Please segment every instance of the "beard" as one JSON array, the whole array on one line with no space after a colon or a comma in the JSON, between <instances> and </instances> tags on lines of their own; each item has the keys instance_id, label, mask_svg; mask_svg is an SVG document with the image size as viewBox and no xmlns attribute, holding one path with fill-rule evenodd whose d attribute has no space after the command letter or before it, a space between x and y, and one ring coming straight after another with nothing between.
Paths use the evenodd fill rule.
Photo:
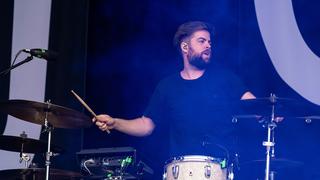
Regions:
<instances>
[{"instance_id":1,"label":"beard","mask_svg":"<svg viewBox=\"0 0 320 180\"><path fill-rule=\"evenodd\" d=\"M189 63L200 70L203 70L207 68L210 63L210 56L209 59L207 61L203 58L203 54L205 53L209 53L206 51L210 51L211 50L208 50L204 51L199 54L194 54L192 53L193 51L189 54Z\"/></svg>"}]
</instances>

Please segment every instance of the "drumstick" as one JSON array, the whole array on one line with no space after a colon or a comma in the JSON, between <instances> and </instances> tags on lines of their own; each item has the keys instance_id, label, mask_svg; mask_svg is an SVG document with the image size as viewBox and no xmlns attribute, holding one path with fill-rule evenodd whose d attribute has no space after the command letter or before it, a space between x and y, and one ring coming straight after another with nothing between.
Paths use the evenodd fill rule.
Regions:
<instances>
[{"instance_id":1,"label":"drumstick","mask_svg":"<svg viewBox=\"0 0 320 180\"><path fill-rule=\"evenodd\" d=\"M93 116L96 118L97 116L95 112L83 101L81 97L76 94L72 89L71 92L78 100L92 115ZM110 132L107 128L106 132L107 130L107 133L111 133Z\"/></svg>"}]
</instances>

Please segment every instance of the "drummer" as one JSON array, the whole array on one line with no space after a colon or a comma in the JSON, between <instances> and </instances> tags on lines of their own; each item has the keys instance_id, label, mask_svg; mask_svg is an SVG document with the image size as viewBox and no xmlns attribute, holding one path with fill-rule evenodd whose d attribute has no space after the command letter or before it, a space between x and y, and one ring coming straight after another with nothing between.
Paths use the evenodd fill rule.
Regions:
<instances>
[{"instance_id":1,"label":"drummer","mask_svg":"<svg viewBox=\"0 0 320 180\"><path fill-rule=\"evenodd\" d=\"M206 144L216 144L224 146L227 141L227 137L230 132L231 114L232 109L226 102L234 100L255 98L255 96L247 89L236 75L216 63L208 66L211 62L212 50L212 28L208 23L197 21L193 21L182 24L175 33L174 40L174 44L181 55L184 67L181 71L171 75L161 81L156 88L147 108L142 116L135 119L128 120L119 118L111 117L106 114L101 114L96 117L96 125L103 131L114 129L127 134L135 136L146 136L152 133L154 129L160 124L165 124L170 132L170 151L172 156L193 155L210 155L215 152L207 152Z\"/></svg>"}]
</instances>

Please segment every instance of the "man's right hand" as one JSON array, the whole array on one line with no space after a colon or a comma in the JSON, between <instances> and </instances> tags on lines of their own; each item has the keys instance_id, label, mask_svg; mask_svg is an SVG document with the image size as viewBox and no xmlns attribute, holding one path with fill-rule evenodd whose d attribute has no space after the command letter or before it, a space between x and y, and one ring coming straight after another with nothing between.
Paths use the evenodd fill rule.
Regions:
<instances>
[{"instance_id":1,"label":"man's right hand","mask_svg":"<svg viewBox=\"0 0 320 180\"><path fill-rule=\"evenodd\" d=\"M149 118L143 116L141 117L129 120L125 119L117 118L113 118L106 114L101 114L92 119L92 121L98 126L100 130L105 131L109 133L111 129L116 129L116 130L129 135L138 136L146 136L152 133L153 130L155 126L152 120Z\"/></svg>"},{"instance_id":2,"label":"man's right hand","mask_svg":"<svg viewBox=\"0 0 320 180\"><path fill-rule=\"evenodd\" d=\"M114 128L116 123L116 122L115 118L112 118L111 116L104 114L100 114L102 115L98 115L91 120L98 126L100 130L104 131L108 131Z\"/></svg>"}]
</instances>

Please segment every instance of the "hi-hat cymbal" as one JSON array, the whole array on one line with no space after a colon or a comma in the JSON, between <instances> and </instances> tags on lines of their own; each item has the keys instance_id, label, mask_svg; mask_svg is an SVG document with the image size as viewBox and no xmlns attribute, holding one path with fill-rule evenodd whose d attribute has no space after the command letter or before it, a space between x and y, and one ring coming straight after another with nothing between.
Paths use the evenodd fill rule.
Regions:
<instances>
[{"instance_id":1,"label":"hi-hat cymbal","mask_svg":"<svg viewBox=\"0 0 320 180\"><path fill-rule=\"evenodd\" d=\"M24 169L15 169L1 170L0 173L0 177L7 180L20 180L25 179L40 180L44 180L45 178L46 173L46 169L42 168L28 168ZM48 179L54 179L58 180L65 179L75 179L79 178L80 179L82 177L80 173L57 169L50 169L49 177L51 177Z\"/></svg>"},{"instance_id":2,"label":"hi-hat cymbal","mask_svg":"<svg viewBox=\"0 0 320 180\"><path fill-rule=\"evenodd\" d=\"M25 153L43 153L47 151L47 142L39 140L26 138L19 137L13 136L7 136L4 135L0 136L0 149L6 150L8 151L21 152L21 151ZM51 145L51 151L55 153L62 153L63 151L63 149L57 146L53 145Z\"/></svg>"},{"instance_id":3,"label":"hi-hat cymbal","mask_svg":"<svg viewBox=\"0 0 320 180\"><path fill-rule=\"evenodd\" d=\"M45 103L32 101L22 100L9 100L5 102L0 102L0 112L6 113L17 118L34 123L42 125L46 124L45 123L46 116L48 121L53 127L62 128L80 128L89 127L92 123L91 119L87 116L75 110L60 106L49 103Z\"/></svg>"},{"instance_id":4,"label":"hi-hat cymbal","mask_svg":"<svg viewBox=\"0 0 320 180\"><path fill-rule=\"evenodd\" d=\"M257 117L271 117L272 111L276 117L280 117L289 118L302 117L318 115L320 114L320 108L316 105L315 105L294 99L288 98L282 98L274 96L266 97L253 99L241 100L239 102L235 103L238 108L234 114L234 116L239 118L248 117L254 118Z\"/></svg>"}]
</instances>

